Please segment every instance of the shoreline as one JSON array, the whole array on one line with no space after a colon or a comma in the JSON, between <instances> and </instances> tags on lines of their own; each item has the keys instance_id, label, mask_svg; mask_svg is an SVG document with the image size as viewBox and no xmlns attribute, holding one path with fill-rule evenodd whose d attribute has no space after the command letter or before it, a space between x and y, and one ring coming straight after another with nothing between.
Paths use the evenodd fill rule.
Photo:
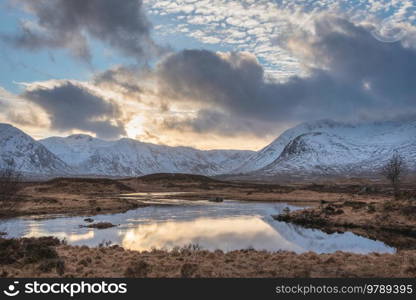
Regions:
<instances>
[{"instance_id":1,"label":"shoreline","mask_svg":"<svg viewBox=\"0 0 416 300\"><path fill-rule=\"evenodd\" d=\"M416 249L416 214L416 205L415 201L405 200L389 200L385 202L371 203L359 201L342 201L326 204L311 208L290 212L276 216L273 216L275 220L296 224L308 228L314 228L319 229L327 233L332 233L336 232L341 233L350 232L375 240L379 240L390 246L400 249L405 249L412 250Z\"/></svg>"}]
</instances>

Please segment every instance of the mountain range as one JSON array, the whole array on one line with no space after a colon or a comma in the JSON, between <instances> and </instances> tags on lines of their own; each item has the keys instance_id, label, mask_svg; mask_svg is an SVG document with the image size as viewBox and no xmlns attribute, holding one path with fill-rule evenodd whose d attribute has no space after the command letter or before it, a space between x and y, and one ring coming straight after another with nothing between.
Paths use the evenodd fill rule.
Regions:
<instances>
[{"instance_id":1,"label":"mountain range","mask_svg":"<svg viewBox=\"0 0 416 300\"><path fill-rule=\"evenodd\" d=\"M52 137L37 141L17 128L7 124L0 124L0 168L4 168L12 163L26 174L48 176L137 176L155 173L185 173L206 175L237 174L254 177L265 176L275 176L287 174L299 175L355 175L377 172L395 152L399 153L404 159L409 169L416 170L416 119L399 121L371 122L352 124L325 120L303 123L286 131L270 144L259 151L225 150L213 150L205 151L187 147L172 147L147 143L125 138L114 141L108 141L81 134L72 135L67 137Z\"/></svg>"},{"instance_id":2,"label":"mountain range","mask_svg":"<svg viewBox=\"0 0 416 300\"><path fill-rule=\"evenodd\" d=\"M140 142L136 140L124 138L116 141L107 141L91 137L91 136L77 134L65 138L57 137L53 137L38 141L42 145L72 168L76 170L78 174L104 175L117 176L133 176L157 173L184 173L208 175L216 175L225 173L236 168L254 152L250 151L228 150L216 150L204 151L186 147L171 147Z\"/></svg>"},{"instance_id":3,"label":"mountain range","mask_svg":"<svg viewBox=\"0 0 416 300\"><path fill-rule=\"evenodd\" d=\"M207 175L223 174L238 167L244 161L254 153L253 151L225 150L216 150L204 151L186 147L171 147L146 143L131 139L124 138L116 141L106 141L82 134L72 135L65 138L59 137L52 137L37 141L32 138L19 129L7 124L0 124L0 168L7 167L12 163L25 174L32 175L57 176L76 175L107 176L137 176L155 173L185 173Z\"/></svg>"}]
</instances>

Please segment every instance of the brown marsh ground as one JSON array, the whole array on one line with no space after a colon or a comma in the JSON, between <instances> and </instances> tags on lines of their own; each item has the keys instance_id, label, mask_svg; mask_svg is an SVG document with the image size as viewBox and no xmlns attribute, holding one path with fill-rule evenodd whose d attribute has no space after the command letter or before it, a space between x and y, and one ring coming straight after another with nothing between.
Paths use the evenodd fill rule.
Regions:
<instances>
[{"instance_id":1,"label":"brown marsh ground","mask_svg":"<svg viewBox=\"0 0 416 300\"><path fill-rule=\"evenodd\" d=\"M385 184L362 179L333 182L279 184L230 181L223 181L201 176L178 174L157 174L138 178L112 179L59 178L48 181L24 183L18 197L19 204L13 211L1 212L4 217L52 214L88 215L121 212L147 205L127 197L119 198L120 194L156 192L179 192L181 198L195 201L217 197L246 201L267 201L308 204L311 208L276 216L277 219L323 230L327 232L340 232L351 231L357 234L382 241L399 249L395 254L373 254L363 255L340 252L329 254L304 253L300 254L284 251L273 253L251 250L243 250L224 253L220 251L211 252L192 247L168 251L156 250L148 252L138 252L126 250L118 246L105 246L93 248L66 245L54 239L0 239L0 276L7 277L181 277L416 277L416 212L415 187L410 184L403 185L402 200L392 201L392 190ZM34 249L43 249L38 253Z\"/></svg>"}]
</instances>

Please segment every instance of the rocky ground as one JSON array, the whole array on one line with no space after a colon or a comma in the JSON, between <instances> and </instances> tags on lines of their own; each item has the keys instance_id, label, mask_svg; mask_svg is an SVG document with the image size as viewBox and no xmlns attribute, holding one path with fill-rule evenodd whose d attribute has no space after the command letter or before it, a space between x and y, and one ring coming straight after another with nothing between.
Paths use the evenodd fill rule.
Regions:
<instances>
[{"instance_id":1,"label":"rocky ground","mask_svg":"<svg viewBox=\"0 0 416 300\"><path fill-rule=\"evenodd\" d=\"M331 254L318 254L310 252L302 254L297 254L285 251L273 253L262 251L242 250L225 253L221 251L210 252L191 246L174 250L169 252L158 250L147 252L128 251L118 246L105 246L94 248L71 246L66 245L53 238L33 238L12 240L0 239L0 277L7 277L141 277L162 278L185 277L222 278L237 277L241 278L302 277L416 277L416 251L400 251L395 254L374 254L363 255L339 252Z\"/></svg>"}]
</instances>

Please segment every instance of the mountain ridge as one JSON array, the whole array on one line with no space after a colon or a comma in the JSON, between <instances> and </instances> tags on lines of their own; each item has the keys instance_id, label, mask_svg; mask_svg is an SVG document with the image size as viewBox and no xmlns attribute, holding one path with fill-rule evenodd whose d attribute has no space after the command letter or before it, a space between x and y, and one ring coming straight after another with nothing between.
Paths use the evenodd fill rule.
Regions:
<instances>
[{"instance_id":1,"label":"mountain ridge","mask_svg":"<svg viewBox=\"0 0 416 300\"><path fill-rule=\"evenodd\" d=\"M66 138L56 137L52 137L38 141L52 152L63 159L67 164L78 170L83 174L123 176L134 176L165 172L174 173L186 173L206 175L215 175L225 173L236 167L241 161L247 158L253 153L252 151L238 150L200 150L189 147L173 147L148 143L126 138L124 138L114 141L107 141L95 138L85 135L72 135Z\"/></svg>"},{"instance_id":2,"label":"mountain ridge","mask_svg":"<svg viewBox=\"0 0 416 300\"><path fill-rule=\"evenodd\" d=\"M347 175L376 172L396 152L402 155L411 170L416 170L416 119L407 119L402 121L363 122L354 124L325 120L302 123L285 131L271 143L259 151L233 150L200 150L185 146L175 147L147 143L127 138L111 141L107 141L83 134L76 134L65 137L51 137L37 141L11 125L7 124L0 124L0 168L11 161L21 166L24 172L48 175L68 175L125 177L161 173L185 173L209 176L232 174L243 174L249 177L263 177L289 174L314 175Z\"/></svg>"}]
</instances>

